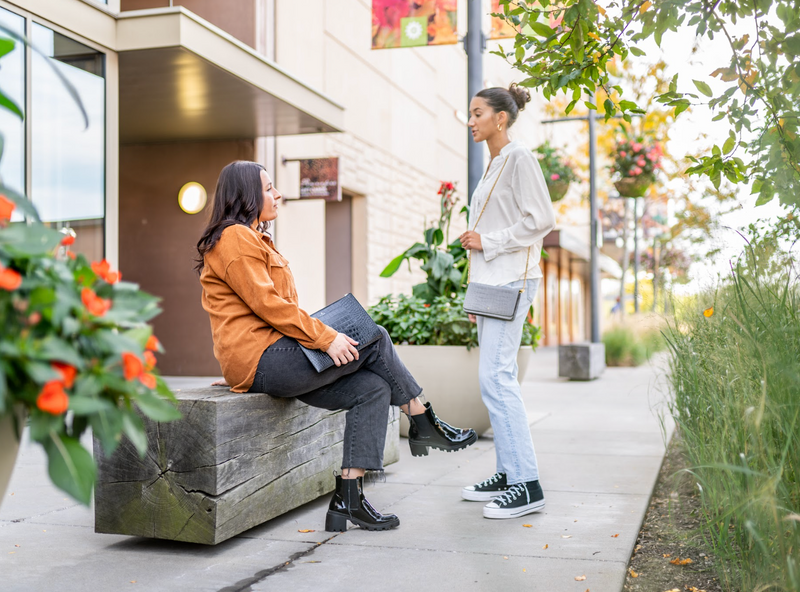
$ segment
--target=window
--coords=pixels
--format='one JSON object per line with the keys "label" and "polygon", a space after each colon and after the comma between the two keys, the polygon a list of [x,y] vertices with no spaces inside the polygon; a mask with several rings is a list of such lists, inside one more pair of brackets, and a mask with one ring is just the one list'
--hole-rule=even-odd
{"label": "window", "polygon": [[[0,112],[0,129],[3,135],[4,144],[2,158],[0,162],[0,179],[4,185],[20,193],[25,193],[25,125],[22,119],[3,108]],[[0,87],[8,98],[25,111],[25,46],[17,41],[14,50],[3,57],[0,63]],[[6,28],[21,35],[25,33],[25,19],[0,7],[0,23]],[[15,216],[15,220],[23,218]],[[6,37],[1,32],[0,37]]]}
{"label": "window", "polygon": [[[47,57],[37,54],[32,55],[31,78],[31,198],[38,209],[42,220],[58,228],[68,226],[76,229],[77,237],[74,249],[84,253],[92,259],[101,259],[104,253],[105,183],[105,105],[104,54],[34,22],[31,33],[32,41]],[[54,67],[75,87],[88,116],[88,127],[84,123],[79,108],[56,73]]]}

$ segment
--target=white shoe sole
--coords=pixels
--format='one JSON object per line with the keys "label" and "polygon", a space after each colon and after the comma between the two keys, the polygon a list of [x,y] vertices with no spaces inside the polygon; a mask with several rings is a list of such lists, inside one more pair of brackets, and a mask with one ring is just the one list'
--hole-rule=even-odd
{"label": "white shoe sole", "polygon": [[509,509],[493,508],[488,507],[488,505],[484,507],[483,514],[485,518],[494,519],[505,519],[514,518],[542,510],[545,506],[545,500],[543,499],[524,506]]}
{"label": "white shoe sole", "polygon": [[490,492],[480,492],[463,488],[461,494],[463,499],[469,501],[490,502],[504,493],[506,491]]}

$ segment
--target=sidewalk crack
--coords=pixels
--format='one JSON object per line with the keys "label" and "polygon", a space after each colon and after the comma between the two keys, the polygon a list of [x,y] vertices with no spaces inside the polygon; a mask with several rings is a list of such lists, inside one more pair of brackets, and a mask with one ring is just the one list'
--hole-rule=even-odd
{"label": "sidewalk crack", "polygon": [[314,544],[309,549],[292,554],[287,561],[267,569],[257,572],[251,577],[243,579],[230,586],[221,589],[217,592],[252,592],[252,586],[279,572],[285,571],[292,567],[295,562],[314,553],[316,549],[334,539],[342,533],[337,533],[325,540]]}

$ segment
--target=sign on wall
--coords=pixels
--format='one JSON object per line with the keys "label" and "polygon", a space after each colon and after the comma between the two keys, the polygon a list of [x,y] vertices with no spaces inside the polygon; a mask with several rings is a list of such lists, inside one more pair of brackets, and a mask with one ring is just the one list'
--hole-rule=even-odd
{"label": "sign on wall", "polygon": [[332,158],[300,159],[300,199],[324,199],[328,201],[341,201],[342,197],[339,181],[339,160],[337,156]]}
{"label": "sign on wall", "polygon": [[372,49],[379,49],[454,44],[458,42],[457,27],[457,0],[372,0]]}

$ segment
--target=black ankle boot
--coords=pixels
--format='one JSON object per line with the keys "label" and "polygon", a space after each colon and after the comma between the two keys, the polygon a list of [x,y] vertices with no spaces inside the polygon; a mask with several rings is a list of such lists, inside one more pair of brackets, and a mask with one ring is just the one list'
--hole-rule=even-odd
{"label": "black ankle boot", "polygon": [[348,519],[361,528],[372,531],[390,529],[399,526],[399,518],[392,514],[383,515],[373,508],[363,495],[363,476],[355,479],[344,479],[336,475],[336,488],[327,513],[325,529],[329,532],[342,532],[346,530]]}
{"label": "black ankle boot", "polygon": [[451,426],[438,418],[429,403],[425,403],[426,410],[423,414],[408,416],[410,425],[408,437],[412,456],[423,456],[428,455],[428,448],[431,447],[450,452],[462,449],[474,443],[478,437],[476,432],[472,429],[462,429]]}

